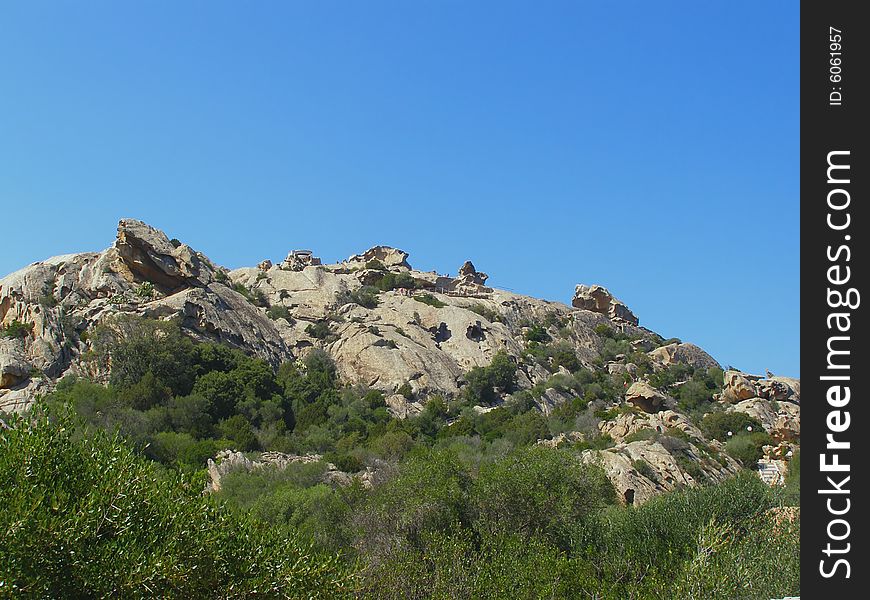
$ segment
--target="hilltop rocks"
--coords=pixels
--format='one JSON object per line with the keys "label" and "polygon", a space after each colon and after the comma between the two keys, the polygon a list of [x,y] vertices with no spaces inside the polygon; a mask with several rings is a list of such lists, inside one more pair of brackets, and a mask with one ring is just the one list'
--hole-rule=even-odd
{"label": "hilltop rocks", "polygon": [[726,398],[736,401],[740,401],[758,397],[758,391],[752,378],[739,371],[733,370],[727,370],[724,375],[724,384],[723,391]]}
{"label": "hilltop rocks", "polygon": [[632,384],[626,392],[625,397],[626,401],[637,406],[647,413],[654,413],[660,411],[665,405],[668,400],[666,396],[654,388],[649,383],[642,381],[637,381]]}
{"label": "hilltop rocks", "polygon": [[313,255],[313,252],[309,250],[292,250],[287,256],[283,262],[278,267],[284,270],[299,272],[310,266],[317,266],[322,264],[320,258]]}
{"label": "hilltop rocks", "polygon": [[600,313],[606,315],[609,319],[624,321],[633,325],[638,325],[638,319],[628,308],[625,304],[618,300],[605,288],[599,285],[588,286],[580,284],[576,286],[572,304],[576,308]]}
{"label": "hilltop rocks", "polygon": [[654,366],[665,367],[678,363],[684,363],[697,369],[720,368],[719,363],[703,350],[699,347],[690,343],[673,343],[652,350],[648,354],[653,361]]}
{"label": "hilltop rocks", "polygon": [[771,377],[766,379],[756,375],[752,375],[735,370],[727,370],[724,377],[723,400],[730,402],[738,402],[756,397],[771,400],[795,403],[800,404],[800,382],[796,379],[781,377]]}
{"label": "hilltop rocks", "polygon": [[120,260],[117,265],[123,274],[125,269],[132,281],[147,281],[159,286],[170,293],[184,287],[203,286],[212,280],[213,269],[204,262],[200,260],[200,256],[185,244],[175,246],[164,233],[140,221],[132,219],[122,219],[119,223],[117,237],[114,248]]}
{"label": "hilltop rocks", "polygon": [[348,258],[346,262],[351,263],[360,263],[363,265],[372,261],[376,261],[388,268],[396,267],[410,270],[410,265],[407,261],[409,254],[401,250],[387,246],[374,246],[360,255],[355,255]]}

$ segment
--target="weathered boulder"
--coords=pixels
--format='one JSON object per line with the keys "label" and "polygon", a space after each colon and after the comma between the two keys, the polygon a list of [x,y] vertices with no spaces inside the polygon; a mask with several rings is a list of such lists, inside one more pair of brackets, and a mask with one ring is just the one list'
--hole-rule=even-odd
{"label": "weathered boulder", "polygon": [[628,308],[625,304],[617,299],[605,288],[599,285],[588,286],[580,284],[576,286],[572,304],[576,308],[597,312],[606,315],[609,319],[624,321],[633,325],[638,325],[638,319]]}
{"label": "weathered boulder", "polygon": [[479,285],[484,285],[489,276],[485,273],[477,271],[471,261],[466,261],[459,270],[457,278],[463,282],[461,283]]}
{"label": "weathered boulder", "polygon": [[796,403],[800,404],[800,380],[798,379],[783,377],[773,377],[766,379],[761,379],[755,384],[758,391],[758,396],[770,400],[783,401]]}
{"label": "weathered boulder", "polygon": [[128,274],[131,281],[149,282],[160,287],[168,294],[187,287],[207,285],[212,279],[214,269],[185,243],[175,247],[164,233],[140,221],[132,219],[122,219],[119,223],[114,250],[119,258],[117,266],[121,274]]}
{"label": "weathered boulder", "polygon": [[409,254],[401,250],[387,246],[374,246],[360,255],[354,255],[347,259],[347,263],[362,263],[363,265],[372,261],[377,261],[387,268],[396,267],[407,269],[411,268],[407,260]]}
{"label": "weathered boulder", "polygon": [[758,420],[775,441],[788,441],[800,439],[800,405],[789,402],[779,402],[758,398],[751,398],[740,402],[733,406],[731,410],[749,415]]}
{"label": "weathered boulder", "polygon": [[626,437],[643,430],[650,429],[659,434],[663,434],[672,428],[680,430],[691,438],[703,439],[703,433],[685,416],[672,410],[664,410],[657,413],[647,414],[627,413],[621,414],[612,420],[600,422],[598,426],[601,433],[610,435],[613,440],[618,443],[624,441]]}
{"label": "weathered boulder", "polygon": [[309,266],[317,266],[322,264],[320,258],[313,255],[312,251],[308,250],[294,250],[289,252],[286,258],[279,266],[280,269],[291,271],[302,271]]}
{"label": "weathered boulder", "polygon": [[8,340],[0,339],[0,389],[15,387],[29,378],[32,366],[27,359],[23,350],[23,345],[13,340]]}
{"label": "weathered boulder", "polygon": [[703,350],[699,347],[690,343],[673,343],[654,349],[647,354],[652,360],[655,367],[666,367],[678,363],[684,363],[697,369],[720,368],[719,363]]}
{"label": "weathered boulder", "polygon": [[657,412],[663,409],[669,398],[644,381],[637,381],[632,384],[625,393],[625,400],[637,406],[648,413]]}
{"label": "weathered boulder", "polygon": [[757,378],[735,370],[727,370],[724,375],[723,400],[737,402],[760,396],[756,384]]}

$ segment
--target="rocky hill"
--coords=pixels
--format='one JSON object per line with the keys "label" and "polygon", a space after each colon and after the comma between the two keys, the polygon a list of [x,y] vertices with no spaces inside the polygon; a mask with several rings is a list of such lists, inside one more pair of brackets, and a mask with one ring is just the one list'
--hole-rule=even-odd
{"label": "rocky hill", "polygon": [[[577,285],[571,306],[487,287],[487,276],[468,261],[452,276],[414,270],[404,251],[379,245],[336,264],[324,264],[309,251],[294,250],[279,264],[266,260],[254,267],[227,270],[211,262],[205,255],[138,220],[121,220],[114,245],[101,252],[63,255],[32,264],[0,280],[0,411],[22,411],[67,373],[105,380],[108,372],[85,358],[91,348],[90,331],[118,314],[133,314],[152,319],[176,319],[191,338],[221,342],[277,365],[302,358],[314,348],[323,348],[334,360],[342,380],[383,391],[392,415],[402,418],[419,414],[430,396],[458,397],[467,384],[466,375],[475,367],[487,367],[498,353],[505,353],[518,366],[514,395],[524,392],[546,416],[575,399],[574,375],[582,370],[605,374],[622,388],[619,398],[597,408],[595,421],[539,442],[545,444],[573,443],[590,437],[590,426],[611,441],[609,447],[586,449],[583,459],[601,461],[625,502],[641,502],[656,492],[693,484],[702,479],[719,480],[739,469],[738,463],[724,451],[724,442],[703,431],[686,408],[704,373],[720,378],[711,400],[721,412],[745,413],[761,424],[773,442],[766,448],[771,462],[791,453],[800,431],[800,384],[794,379],[721,371],[716,360],[697,346],[663,338],[642,326],[631,310],[602,286]],[[510,399],[503,390],[492,401],[474,408],[483,413]]]}

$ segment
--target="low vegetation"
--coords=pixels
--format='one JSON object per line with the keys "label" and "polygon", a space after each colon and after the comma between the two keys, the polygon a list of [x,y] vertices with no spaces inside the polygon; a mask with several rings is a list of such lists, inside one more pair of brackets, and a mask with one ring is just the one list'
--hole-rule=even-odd
{"label": "low vegetation", "polygon": [[[798,593],[799,521],[774,524],[769,509],[799,500],[799,456],[783,492],[771,490],[749,471],[725,482],[664,494],[639,507],[621,507],[602,467],[578,460],[579,451],[609,447],[614,440],[598,433],[598,419],[616,417],[625,379],[585,367],[561,341],[530,341],[525,361],[541,361],[553,374],[547,382],[530,390],[517,390],[518,363],[505,352],[497,352],[489,365],[468,370],[459,398],[426,397],[405,383],[397,393],[425,404],[421,414],[400,421],[389,415],[382,392],[341,383],[329,355],[319,350],[277,368],[222,345],[191,342],[175,322],[156,322],[128,316],[114,318],[91,332],[88,360],[111,373],[107,384],[66,377],[27,419],[10,419],[11,429],[0,431],[0,559],[0,579],[13,596],[417,598],[773,598]],[[323,460],[225,475],[220,492],[204,495],[206,460],[222,449],[323,455]],[[734,413],[710,412],[704,416],[702,430],[749,464],[752,454],[735,440],[763,431]],[[696,441],[671,431],[640,430],[631,439],[658,439],[689,469],[701,469],[679,451]],[[544,417],[535,403],[550,388],[573,398]],[[563,431],[583,431],[583,441],[554,449],[536,444]],[[698,402],[705,402],[717,373],[689,373]],[[355,477],[348,486],[326,483],[327,461]],[[653,480],[656,471],[643,460],[631,466]],[[363,485],[361,474],[367,467],[376,473],[373,488]]]}

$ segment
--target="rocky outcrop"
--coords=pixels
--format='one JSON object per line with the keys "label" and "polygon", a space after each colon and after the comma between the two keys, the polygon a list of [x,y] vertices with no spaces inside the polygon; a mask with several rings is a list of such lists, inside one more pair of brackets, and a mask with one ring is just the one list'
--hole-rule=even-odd
{"label": "rocky outcrop", "polygon": [[303,271],[306,267],[313,266],[317,266],[322,264],[321,259],[313,255],[312,251],[308,250],[292,250],[287,256],[283,262],[279,266],[280,269],[292,271]]}
{"label": "rocky outcrop", "polygon": [[15,387],[30,377],[32,366],[26,358],[22,350],[23,344],[19,344],[12,340],[6,340],[0,339],[0,389]]}
{"label": "rocky outcrop", "polygon": [[699,347],[690,343],[673,343],[654,349],[648,353],[655,367],[667,367],[676,363],[682,363],[690,366],[696,369],[720,368],[719,363],[703,350]]}
{"label": "rocky outcrop", "polygon": [[379,263],[387,268],[397,267],[403,269],[411,269],[410,265],[407,261],[409,254],[401,250],[387,246],[374,246],[360,255],[354,255],[347,259],[347,263],[364,265],[373,261]]}
{"label": "rocky outcrop", "polygon": [[669,398],[654,388],[649,383],[642,381],[637,381],[632,384],[625,393],[625,401],[637,406],[647,413],[654,413],[662,410],[669,401]]}
{"label": "rocky outcrop", "polygon": [[576,286],[572,304],[576,308],[597,312],[605,315],[612,320],[623,321],[633,325],[638,325],[638,319],[628,308],[624,303],[618,300],[605,288],[599,285],[588,286],[580,284]]}
{"label": "rocky outcrop", "polygon": [[800,406],[794,403],[773,401],[760,398],[751,398],[737,403],[731,410],[744,413],[758,420],[775,441],[791,441],[800,439]]}
{"label": "rocky outcrop", "polygon": [[[679,451],[667,449],[660,441],[642,440],[623,444],[602,451],[587,450],[582,453],[581,461],[601,465],[617,492],[617,499],[624,504],[643,504],[655,495],[664,491],[671,491],[684,486],[694,486],[707,481],[720,481],[736,473],[739,468],[737,464],[726,456],[720,457],[724,464],[711,459],[695,446],[685,441]],[[695,473],[701,481],[681,467],[674,455],[678,453],[698,467]]]}
{"label": "rocky outcrop", "polygon": [[616,443],[623,442],[629,436],[644,430],[651,430],[657,434],[663,434],[672,429],[679,430],[691,438],[698,439],[703,439],[703,434],[686,416],[672,410],[664,410],[660,412],[650,414],[644,413],[628,413],[620,414],[616,419],[599,423],[599,429],[602,434],[608,434]]}
{"label": "rocky outcrop", "polygon": [[116,261],[116,265],[121,273],[127,275],[130,281],[149,282],[160,287],[165,293],[171,293],[187,287],[195,286],[199,287],[207,284],[213,279],[213,268],[186,244],[174,245],[164,233],[140,221],[132,219],[124,219],[119,222],[117,237],[114,248],[120,260]]}
{"label": "rocky outcrop", "polygon": [[223,450],[218,453],[214,459],[208,459],[207,466],[209,477],[207,491],[218,492],[222,489],[222,479],[230,473],[242,471],[249,472],[262,469],[274,469],[282,471],[293,465],[304,464],[323,463],[324,472],[321,476],[321,482],[338,485],[350,485],[355,477],[359,478],[364,486],[370,487],[374,474],[374,470],[368,469],[357,474],[350,474],[338,470],[335,465],[324,461],[322,455],[315,454],[301,455],[293,455],[276,452],[265,452],[260,454],[258,458],[254,459],[249,458],[241,452],[230,450]]}
{"label": "rocky outcrop", "polygon": [[729,370],[725,372],[722,400],[733,403],[754,398],[761,398],[769,400],[795,403],[800,404],[800,383],[797,379],[782,377],[763,378],[757,375],[752,375],[735,370]]}

